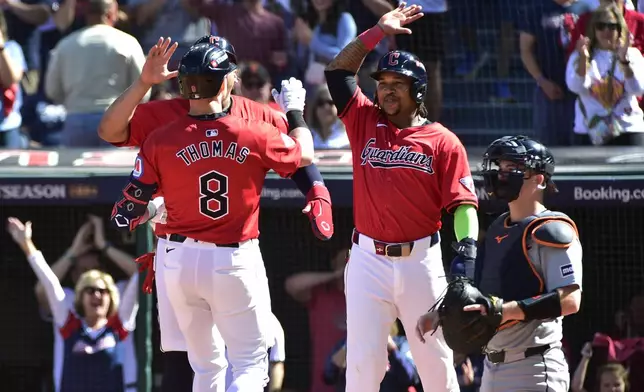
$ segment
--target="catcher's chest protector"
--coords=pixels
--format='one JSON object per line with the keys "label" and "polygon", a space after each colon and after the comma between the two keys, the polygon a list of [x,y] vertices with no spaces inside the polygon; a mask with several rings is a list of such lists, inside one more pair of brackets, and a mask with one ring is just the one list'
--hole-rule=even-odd
{"label": "catcher's chest protector", "polygon": [[534,229],[545,221],[554,218],[570,220],[565,214],[546,210],[540,214],[529,217],[517,223],[509,224],[509,213],[503,214],[493,222],[487,231],[485,241],[485,253],[481,266],[480,281],[478,286],[483,294],[496,296],[504,299],[504,301],[520,300],[544,293],[545,289],[542,276],[535,274],[542,274],[539,266],[533,268],[533,263],[528,256],[528,246],[533,246],[531,239],[531,234]]}

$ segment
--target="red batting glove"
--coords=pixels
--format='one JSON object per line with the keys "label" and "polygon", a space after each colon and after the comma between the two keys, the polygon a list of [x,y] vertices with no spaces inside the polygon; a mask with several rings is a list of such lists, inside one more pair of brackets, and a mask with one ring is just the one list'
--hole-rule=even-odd
{"label": "red batting glove", "polygon": [[324,241],[329,240],[332,236],[334,232],[331,199],[328,189],[322,184],[315,184],[307,194],[307,206],[301,211],[309,217],[313,232],[317,238]]}

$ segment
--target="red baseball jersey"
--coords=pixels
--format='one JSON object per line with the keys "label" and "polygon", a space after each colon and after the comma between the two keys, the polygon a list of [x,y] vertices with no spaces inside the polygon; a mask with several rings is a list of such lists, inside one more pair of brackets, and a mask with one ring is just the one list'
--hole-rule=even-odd
{"label": "red baseball jersey", "polygon": [[[126,147],[141,146],[148,136],[154,131],[187,114],[189,110],[189,100],[181,98],[166,100],[152,101],[138,105],[132,118],[129,124],[129,135],[128,140],[122,143],[112,143],[118,147]],[[233,95],[229,114],[251,120],[260,120],[271,124],[287,135],[288,132],[288,124],[285,116],[282,112],[275,110],[268,105],[261,104],[244,97]]]}
{"label": "red baseball jersey", "polygon": [[[123,143],[113,143],[117,147],[135,146],[141,146],[152,132],[186,115],[189,110],[189,100],[181,98],[166,100],[152,101],[138,105],[129,124],[129,136],[127,141]],[[270,106],[261,104],[241,96],[232,96],[232,102],[229,114],[252,120],[260,120],[271,124],[284,133],[288,134],[288,124],[284,114],[271,108]],[[162,225],[158,224],[155,227],[155,235],[160,236],[166,234]]]}
{"label": "red baseball jersey", "polygon": [[441,210],[446,209],[449,213],[460,204],[479,205],[476,195],[465,149],[459,139],[449,130],[437,123],[403,129],[398,128],[358,89],[341,116],[349,137],[353,158],[354,218],[356,229],[367,236],[385,242],[396,243],[413,241],[433,234],[441,228]]}
{"label": "red baseball jersey", "polygon": [[157,184],[159,193],[163,194],[168,215],[164,232],[184,235],[198,240],[221,244],[239,242],[258,237],[259,202],[266,173],[271,169],[284,173],[291,173],[298,169],[301,159],[301,148],[298,142],[268,123],[228,115],[212,120],[201,120],[185,116],[152,133],[143,144],[135,163],[133,177],[146,184]]}

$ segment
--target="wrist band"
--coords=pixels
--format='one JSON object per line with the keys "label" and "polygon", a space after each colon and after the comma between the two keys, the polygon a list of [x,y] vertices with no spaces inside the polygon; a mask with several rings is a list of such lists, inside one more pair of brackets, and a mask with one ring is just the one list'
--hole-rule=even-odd
{"label": "wrist band", "polygon": [[371,28],[367,30],[360,34],[358,38],[360,39],[366,48],[370,51],[374,49],[385,36],[385,33],[379,25],[376,25]]}
{"label": "wrist band", "polygon": [[303,116],[303,111],[297,110],[289,110],[286,114],[288,124],[288,128],[289,132],[299,127],[308,128]]}

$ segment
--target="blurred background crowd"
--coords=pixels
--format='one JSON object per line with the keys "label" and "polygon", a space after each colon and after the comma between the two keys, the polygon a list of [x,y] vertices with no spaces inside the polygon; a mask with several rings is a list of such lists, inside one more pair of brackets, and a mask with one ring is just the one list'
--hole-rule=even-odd
{"label": "blurred background crowd", "polygon": [[[348,138],[325,84],[323,68],[346,45],[398,3],[392,0],[42,0],[0,0],[0,109],[0,148],[114,148],[97,138],[97,127],[103,112],[141,73],[147,51],[163,36],[180,43],[169,69],[173,69],[192,42],[207,34],[224,36],[234,45],[241,68],[235,93],[275,107],[269,90],[291,75],[302,80],[308,91],[307,117],[318,149],[348,149]],[[644,24],[644,0],[574,0],[417,0],[427,16],[410,26],[414,35],[384,41],[368,56],[358,76],[361,89],[372,96],[376,83],[369,77],[381,55],[394,48],[412,51],[425,63],[429,79],[426,103],[430,120],[442,122],[462,139],[466,147],[485,145],[499,136],[519,133],[534,136],[549,146],[600,145],[644,145],[644,117],[640,104],[644,89]],[[133,249],[125,250],[109,241],[101,217],[93,215],[80,225],[67,250],[56,260],[44,249],[45,264],[34,259],[39,239],[49,235],[31,227],[20,216],[8,222],[10,235],[27,256],[38,283],[28,292],[37,302],[41,318],[54,322],[55,354],[50,369],[26,361],[0,361],[0,375],[10,391],[60,390],[64,351],[87,350],[86,345],[65,348],[60,330],[70,321],[54,313],[58,306],[84,315],[84,322],[108,322],[113,317],[135,317],[137,306],[127,302],[136,296],[127,290],[136,279]],[[309,318],[309,358],[296,358],[309,369],[310,388],[282,384],[294,367],[282,367],[271,384],[271,391],[292,390],[315,392],[343,391],[345,315],[342,274],[347,244],[335,242],[328,256],[327,272],[298,272],[279,279],[279,289],[302,305]],[[634,296],[610,322],[581,349],[568,350],[573,391],[644,391],[644,296]],[[402,328],[394,324],[388,344],[390,359],[381,392],[422,391]],[[480,356],[455,360],[463,391],[476,391],[482,369]],[[127,338],[123,364],[124,390],[136,391],[136,357],[132,339]],[[146,100],[161,100],[177,98],[178,84],[172,80],[154,87]],[[607,128],[616,136],[606,141],[591,137]],[[38,340],[30,346],[20,342],[22,351],[42,349]],[[630,72],[615,55],[623,53],[632,65]],[[578,71],[580,57],[588,63],[584,76]],[[273,365],[290,361],[283,355],[275,355]],[[290,324],[297,317],[290,314],[280,322]],[[115,272],[115,280],[103,271]],[[291,345],[287,327],[286,344]]]}
{"label": "blurred background crowd", "polygon": [[[304,81],[308,91],[307,113],[319,148],[346,148],[348,141],[325,87],[323,68],[349,41],[377,22],[379,16],[391,8],[397,0],[66,0],[2,0],[0,19],[0,85],[4,91],[0,105],[0,147],[108,147],[96,137],[96,128],[103,111],[140,75],[147,51],[163,36],[180,44],[172,59],[171,69],[195,40],[208,33],[226,37],[236,49],[238,60],[243,63],[237,93],[264,103],[271,103],[270,88],[291,75]],[[360,87],[369,95],[374,93],[375,83],[369,76],[381,54],[395,47],[416,53],[425,63],[429,78],[426,103],[431,121],[439,121],[459,135],[466,146],[485,145],[501,134],[530,134],[548,145],[591,145],[591,135],[605,126],[628,135],[595,144],[643,144],[638,136],[644,133],[644,119],[639,103],[644,90],[641,51],[644,47],[644,17],[636,10],[638,0],[421,0],[426,16],[412,25],[413,35],[384,41],[367,58],[360,73]],[[630,59],[636,71],[628,84],[619,64],[612,64],[605,53],[616,53],[623,47],[631,47]],[[152,89],[149,100],[169,99],[177,95],[177,81],[169,81]],[[573,77],[579,53],[590,53],[588,74],[581,85]],[[604,9],[592,14],[602,4],[614,4],[619,12]]]}

